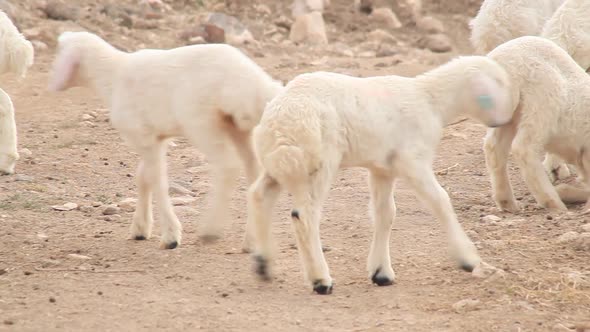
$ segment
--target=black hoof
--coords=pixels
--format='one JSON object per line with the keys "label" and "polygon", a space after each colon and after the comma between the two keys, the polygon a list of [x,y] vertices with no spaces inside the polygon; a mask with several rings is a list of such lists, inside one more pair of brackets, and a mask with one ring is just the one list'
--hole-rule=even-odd
{"label": "black hoof", "polygon": [[373,283],[379,286],[388,286],[393,284],[395,282],[394,281],[386,277],[380,276],[377,275],[381,272],[381,268],[378,268],[373,275],[371,279]]}
{"label": "black hoof", "polygon": [[270,280],[270,278],[268,268],[268,263],[267,259],[259,255],[255,255],[254,258],[256,263],[255,270],[256,274],[262,278],[264,280]]}
{"label": "black hoof", "polygon": [[470,264],[465,263],[461,263],[460,268],[461,266],[461,269],[467,272],[469,272],[471,273],[474,269],[476,267]]}
{"label": "black hoof", "polygon": [[170,243],[165,245],[165,249],[174,249],[178,246],[178,242],[176,241]]}
{"label": "black hoof", "polygon": [[328,295],[332,293],[333,286],[332,285],[328,286],[321,284],[321,282],[320,280],[316,280],[313,284],[313,291],[321,295]]}
{"label": "black hoof", "polygon": [[138,235],[134,237],[134,241],[135,240],[139,241],[146,240],[146,237],[142,235]]}
{"label": "black hoof", "polygon": [[291,217],[294,218],[299,219],[299,212],[297,210],[293,209],[291,212]]}

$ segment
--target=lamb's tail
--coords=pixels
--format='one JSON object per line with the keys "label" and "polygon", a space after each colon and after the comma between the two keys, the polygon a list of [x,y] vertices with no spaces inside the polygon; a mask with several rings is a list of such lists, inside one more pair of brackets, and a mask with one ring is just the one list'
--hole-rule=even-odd
{"label": "lamb's tail", "polygon": [[270,176],[280,183],[288,188],[298,183],[304,183],[313,169],[315,165],[312,165],[311,160],[307,159],[303,149],[297,146],[291,145],[281,145],[265,156],[262,161],[263,166]]}

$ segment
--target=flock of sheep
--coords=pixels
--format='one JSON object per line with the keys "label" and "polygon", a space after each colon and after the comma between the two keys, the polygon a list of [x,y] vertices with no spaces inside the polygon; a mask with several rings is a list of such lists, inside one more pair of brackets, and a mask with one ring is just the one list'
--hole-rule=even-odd
{"label": "flock of sheep", "polygon": [[[195,45],[166,50],[147,49],[131,53],[120,51],[98,36],[88,32],[65,32],[60,35],[48,89],[59,92],[77,86],[92,88],[109,108],[111,122],[126,142],[141,155],[137,171],[138,201],[131,227],[131,239],[140,240],[150,238],[153,221],[151,202],[154,195],[161,222],[161,248],[172,249],[180,245],[182,228],[170,202],[165,155],[169,140],[182,135],[205,154],[212,166],[212,204],[199,230],[203,239],[219,238],[229,217],[227,208],[241,168],[245,169],[248,186],[248,214],[243,249],[255,256],[257,274],[269,279],[274,252],[271,228],[271,211],[282,190],[293,195],[292,221],[306,279],[318,294],[331,294],[333,283],[323,254],[319,231],[322,207],[338,169],[361,166],[369,171],[371,217],[374,222],[374,233],[367,264],[369,277],[376,285],[392,285],[395,275],[391,265],[389,242],[391,226],[396,213],[393,192],[396,179],[403,178],[447,229],[451,253],[463,269],[471,272],[482,260],[459,223],[448,195],[438,182],[431,167],[445,126],[464,115],[488,126],[484,149],[495,202],[501,209],[513,212],[519,210],[508,179],[507,162],[511,150],[537,203],[549,209],[566,210],[564,202],[585,201],[590,197],[590,120],[590,78],[586,73],[590,61],[590,0],[486,0],[471,24],[473,45],[480,54],[458,57],[439,67],[412,78],[389,76],[362,78],[326,72],[301,74],[285,85],[275,80],[237,48],[223,44]],[[24,75],[33,62],[33,48],[2,12],[0,16],[1,73],[11,71]],[[0,171],[11,174],[18,159],[14,111],[9,97],[2,92],[0,115]],[[562,184],[554,188],[552,181],[570,175],[566,163],[575,166],[583,187]],[[544,165],[537,157],[543,151],[548,153]]]}

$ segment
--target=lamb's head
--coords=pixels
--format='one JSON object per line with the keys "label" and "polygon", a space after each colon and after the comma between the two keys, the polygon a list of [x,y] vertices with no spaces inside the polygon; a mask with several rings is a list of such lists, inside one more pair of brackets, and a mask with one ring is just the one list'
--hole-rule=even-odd
{"label": "lamb's head", "polygon": [[85,67],[88,60],[89,55],[100,50],[107,43],[99,37],[89,32],[74,32],[66,31],[59,35],[57,42],[57,50],[48,87],[50,91],[62,91],[73,87],[86,86],[89,84],[87,71]]}
{"label": "lamb's head", "polygon": [[484,124],[489,127],[496,127],[501,126],[511,121],[515,109],[509,76],[505,69],[496,62],[484,56],[472,56],[463,58],[464,65],[463,70],[466,75],[464,83],[460,89],[456,107],[459,107],[461,112],[475,120]]}

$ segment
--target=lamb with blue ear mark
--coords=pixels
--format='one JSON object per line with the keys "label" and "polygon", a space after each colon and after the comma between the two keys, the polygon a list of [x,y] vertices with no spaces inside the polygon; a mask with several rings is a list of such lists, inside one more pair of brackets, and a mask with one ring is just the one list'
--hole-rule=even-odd
{"label": "lamb with blue ear mark", "polygon": [[305,278],[314,291],[320,294],[332,293],[332,279],[322,251],[319,231],[322,207],[335,176],[340,168],[363,167],[369,170],[370,200],[370,215],[374,222],[374,232],[367,264],[368,277],[379,286],[391,285],[396,277],[390,261],[389,239],[396,208],[393,197],[394,182],[402,177],[446,228],[452,256],[464,270],[471,271],[482,262],[476,249],[459,223],[448,195],[435,178],[432,166],[444,127],[460,116],[467,116],[488,126],[501,126],[511,121],[515,102],[512,98],[511,83],[505,70],[494,61],[484,56],[464,56],[416,77],[387,76],[360,78],[335,73],[319,72],[299,75],[287,84],[285,91],[272,100],[265,109],[260,124],[253,130],[253,145],[263,171],[248,192],[248,224],[255,228],[255,271],[265,279],[270,278],[275,253],[270,221],[273,207],[282,190],[289,192],[293,198],[294,205],[291,215]]}
{"label": "lamb with blue ear mark", "polygon": [[511,152],[521,171],[526,185],[540,206],[557,211],[568,211],[563,201],[578,201],[582,198],[588,200],[588,190],[579,190],[565,183],[554,188],[537,155],[543,152],[551,153],[575,166],[586,188],[590,188],[590,125],[588,119],[588,109],[590,109],[590,77],[572,58],[565,50],[546,38],[527,36],[511,40],[495,48],[488,56],[506,69],[513,86],[513,98],[518,101],[514,108],[516,112],[513,121],[501,127],[489,129],[484,142],[486,164],[491,177],[492,193],[497,206],[502,210],[515,212],[520,209],[514,197],[509,179],[507,164]]}
{"label": "lamb with blue ear mark", "polygon": [[[162,225],[161,248],[172,249],[180,245],[182,227],[173,209],[168,192],[168,182],[165,158],[168,140],[182,135],[207,156],[212,174],[210,201],[211,205],[205,214],[199,235],[206,240],[220,237],[229,218],[228,205],[240,171],[240,158],[244,166],[248,184],[256,178],[258,169],[250,141],[251,130],[258,122],[266,104],[283,89],[282,83],[274,80],[253,61],[235,47],[223,44],[195,45],[166,50],[147,49],[129,53],[118,50],[97,35],[87,32],[63,32],[58,39],[58,48],[49,84],[50,90],[60,91],[79,86],[93,88],[110,109],[111,122],[126,142],[140,154],[140,160],[137,172],[138,201],[130,232],[131,239],[142,240],[150,238],[153,221],[151,202],[154,193]],[[244,247],[249,250],[249,236],[245,236]]]}
{"label": "lamb with blue ear mark", "polygon": [[[477,53],[486,54],[501,44],[515,38],[528,35],[538,35],[554,42],[568,52],[573,59],[586,71],[590,68],[590,16],[590,1],[584,0],[485,0],[476,16],[470,23],[472,32],[470,38],[471,42]],[[551,153],[547,153],[543,164],[552,181],[552,182],[569,177],[571,173],[568,165]]]}
{"label": "lamb with blue ear mark", "polygon": [[[34,49],[32,45],[19,31],[4,11],[0,11],[0,74],[12,73],[16,74],[20,78],[24,78],[28,70],[34,63]],[[9,95],[0,88],[0,174],[10,174],[14,173],[16,163],[20,157],[18,153],[17,140],[17,129],[14,114],[14,107]]]}

